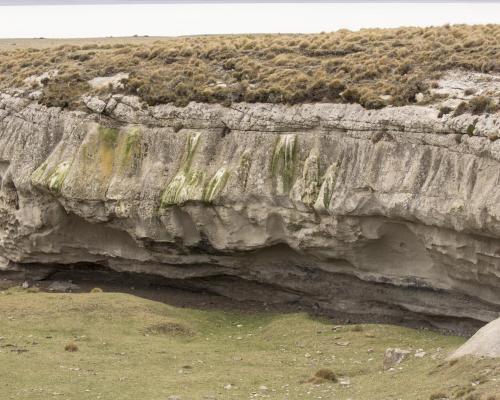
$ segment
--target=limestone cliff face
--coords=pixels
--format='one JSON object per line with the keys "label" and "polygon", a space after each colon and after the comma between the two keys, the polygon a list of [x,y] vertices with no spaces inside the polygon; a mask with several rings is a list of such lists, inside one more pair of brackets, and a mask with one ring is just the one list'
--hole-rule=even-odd
{"label": "limestone cliff face", "polygon": [[3,93],[0,98],[0,269],[7,270],[23,269],[34,272],[75,265],[98,265],[118,271],[151,274],[237,298],[301,302],[336,313],[365,313],[407,319],[424,318],[433,322],[466,321],[489,322],[500,313],[500,144],[500,117],[496,116],[438,116],[438,111],[421,105],[366,111],[361,106],[324,104],[294,106],[237,104],[227,108],[217,105],[192,104],[183,109],[172,106],[142,107],[135,98],[116,96],[106,102],[88,97],[87,104],[94,112],[70,112],[46,108]]}

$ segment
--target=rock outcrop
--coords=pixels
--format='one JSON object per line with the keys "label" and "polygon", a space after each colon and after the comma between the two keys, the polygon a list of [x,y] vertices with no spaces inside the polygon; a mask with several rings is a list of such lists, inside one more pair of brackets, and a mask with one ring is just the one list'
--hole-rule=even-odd
{"label": "rock outcrop", "polygon": [[368,111],[358,105],[318,104],[292,106],[261,104],[236,104],[230,107],[192,103],[183,109],[169,105],[146,107],[133,97],[114,96],[104,100],[86,98],[90,113],[49,108],[4,93],[0,98],[0,269],[26,271],[43,276],[58,268],[98,266],[124,272],[157,275],[181,285],[206,289],[239,299],[256,299],[272,302],[295,302],[318,307],[328,312],[381,316],[402,320],[425,320],[437,325],[472,329],[499,316],[500,308],[500,139],[500,118],[496,115],[442,115],[435,109],[419,105]]}
{"label": "rock outcrop", "polygon": [[455,359],[466,356],[481,357],[500,358],[500,318],[489,323],[483,327],[449,357],[451,359]]}

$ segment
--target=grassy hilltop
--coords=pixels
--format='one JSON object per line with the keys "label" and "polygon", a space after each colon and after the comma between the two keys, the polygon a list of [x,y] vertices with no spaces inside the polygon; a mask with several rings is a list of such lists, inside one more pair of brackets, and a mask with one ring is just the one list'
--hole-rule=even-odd
{"label": "grassy hilltop", "polygon": [[416,93],[425,93],[444,70],[457,69],[484,72],[500,72],[500,25],[456,25],[430,28],[366,29],[355,32],[345,30],[329,33],[306,35],[257,35],[207,36],[158,39],[152,38],[111,39],[63,41],[61,46],[57,41],[37,40],[17,43],[10,41],[0,47],[0,89],[22,86],[27,77],[58,69],[60,75],[44,84],[41,102],[47,105],[75,108],[79,106],[79,98],[83,93],[92,92],[87,82],[92,78],[112,75],[123,72],[131,74],[121,89],[106,88],[100,89],[101,94],[116,92],[138,95],[148,104],[171,103],[185,106],[189,101],[230,103],[244,101],[294,104],[321,101],[359,103],[368,108],[379,108],[389,104],[403,105],[415,102]]}

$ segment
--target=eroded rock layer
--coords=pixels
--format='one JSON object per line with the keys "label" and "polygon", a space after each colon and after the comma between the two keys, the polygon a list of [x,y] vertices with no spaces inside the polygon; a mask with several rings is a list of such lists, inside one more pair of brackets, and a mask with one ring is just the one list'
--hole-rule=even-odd
{"label": "eroded rock layer", "polygon": [[85,100],[92,113],[52,110],[6,94],[0,96],[0,269],[9,270],[22,269],[43,275],[52,269],[75,265],[99,265],[118,271],[156,275],[241,299],[251,298],[268,301],[302,302],[331,312],[392,316],[396,318],[480,324],[498,317],[500,309],[500,139],[500,119],[493,115],[452,117],[422,105],[366,111],[361,106],[324,104],[294,106],[238,104],[231,106],[192,104],[185,108],[171,106],[143,107],[135,98],[116,96],[104,101],[92,97]]}

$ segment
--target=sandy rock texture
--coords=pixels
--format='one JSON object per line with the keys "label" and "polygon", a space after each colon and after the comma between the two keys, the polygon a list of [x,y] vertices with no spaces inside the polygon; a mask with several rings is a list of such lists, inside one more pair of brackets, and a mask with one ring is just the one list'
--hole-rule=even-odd
{"label": "sandy rock texture", "polygon": [[497,115],[440,115],[437,109],[419,105],[368,111],[358,105],[318,104],[291,106],[263,104],[234,104],[230,107],[193,103],[183,109],[168,105],[147,107],[133,97],[115,96],[104,99],[86,98],[88,113],[48,108],[4,93],[0,97],[0,270],[25,271],[42,277],[57,269],[77,266],[162,276],[177,285],[209,290],[238,299],[304,303],[334,314],[382,316],[400,321],[423,320],[442,327],[472,329],[500,316],[500,151],[500,119]]}
{"label": "sandy rock texture", "polygon": [[466,356],[500,358],[500,318],[489,323],[482,328],[464,344],[453,353],[449,358],[451,359],[455,359]]}

